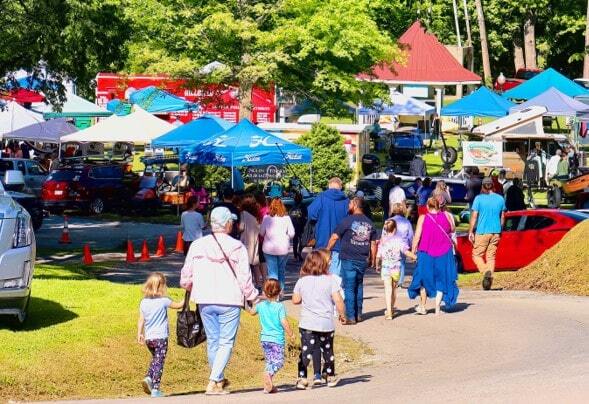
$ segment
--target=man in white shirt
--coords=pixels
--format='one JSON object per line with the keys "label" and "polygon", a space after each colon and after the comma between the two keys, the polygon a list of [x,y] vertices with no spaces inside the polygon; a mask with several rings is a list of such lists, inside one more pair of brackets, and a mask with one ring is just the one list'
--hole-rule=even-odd
{"label": "man in white shirt", "polygon": [[389,208],[388,217],[392,216],[392,208],[394,204],[399,203],[405,205],[406,203],[406,195],[404,190],[400,186],[401,182],[401,178],[395,176],[395,184],[389,193]]}
{"label": "man in white shirt", "polygon": [[196,197],[192,196],[188,198],[187,205],[187,210],[182,213],[181,218],[181,226],[182,236],[184,243],[184,255],[186,256],[192,242],[202,237],[203,228],[206,226],[202,215],[195,210],[197,206],[198,202]]}
{"label": "man in white shirt", "polygon": [[547,184],[553,176],[554,177],[557,171],[559,161],[561,160],[561,155],[562,153],[560,149],[557,149],[555,153],[549,160],[546,166],[546,174],[545,179]]}

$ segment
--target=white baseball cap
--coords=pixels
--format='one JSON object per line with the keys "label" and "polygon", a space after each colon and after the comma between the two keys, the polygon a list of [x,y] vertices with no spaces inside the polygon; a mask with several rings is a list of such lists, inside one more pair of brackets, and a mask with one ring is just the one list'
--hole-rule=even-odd
{"label": "white baseball cap", "polygon": [[220,206],[213,209],[210,215],[211,227],[223,228],[229,220],[233,220],[233,221],[237,220],[237,216],[231,212],[228,208],[223,206]]}

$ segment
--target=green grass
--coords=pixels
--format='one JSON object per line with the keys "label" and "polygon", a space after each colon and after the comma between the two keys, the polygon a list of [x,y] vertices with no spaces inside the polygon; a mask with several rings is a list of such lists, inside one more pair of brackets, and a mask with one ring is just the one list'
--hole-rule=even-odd
{"label": "green grass", "polygon": [[[0,318],[0,338],[2,345],[0,352],[0,401],[99,398],[139,396],[143,395],[140,383],[148,364],[150,356],[146,348],[135,343],[138,304],[141,298],[140,286],[119,284],[95,279],[93,273],[108,270],[114,263],[103,263],[88,267],[68,263],[62,266],[52,265],[38,265],[36,269],[29,318],[22,329],[17,329],[5,318]],[[168,393],[177,394],[202,391],[206,384],[208,375],[205,350],[205,344],[193,349],[179,348],[172,339],[161,388]],[[243,314],[236,346],[227,374],[235,389],[259,387],[264,364],[259,344],[259,328],[257,318]],[[338,366],[341,372],[370,352],[365,346],[348,338],[338,337],[336,346]],[[296,375],[297,346],[290,346],[285,369],[279,373],[278,382],[292,382]],[[180,300],[184,291],[170,288],[169,294],[173,299]],[[175,335],[175,314],[170,312],[171,335]]]}
{"label": "green grass", "polygon": [[180,217],[176,213],[172,213],[170,208],[163,213],[161,210],[158,214],[148,216],[136,215],[131,216],[122,214],[109,212],[104,213],[93,217],[99,220],[110,221],[133,222],[140,223],[161,224],[180,225]]}

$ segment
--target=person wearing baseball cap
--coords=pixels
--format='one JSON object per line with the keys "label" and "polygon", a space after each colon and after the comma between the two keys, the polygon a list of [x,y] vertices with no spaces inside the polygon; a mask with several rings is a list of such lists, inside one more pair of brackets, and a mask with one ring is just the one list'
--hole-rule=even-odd
{"label": "person wearing baseball cap", "polygon": [[211,371],[205,395],[219,395],[228,393],[225,389],[228,383],[224,375],[224,371],[230,359],[238,329],[241,309],[246,301],[257,302],[258,292],[253,283],[249,263],[247,250],[243,244],[229,235],[232,229],[233,223],[238,218],[226,207],[220,206],[213,209],[210,216],[211,234],[196,240],[191,245],[182,270],[180,282],[181,287],[191,292],[190,297],[192,301],[197,302],[207,337],[207,349],[209,365]]}
{"label": "person wearing baseball cap", "polygon": [[506,207],[504,198],[493,191],[494,183],[491,177],[487,176],[482,179],[482,186],[481,193],[475,197],[472,207],[469,230],[469,240],[473,243],[472,254],[472,258],[479,271],[484,274],[482,284],[483,290],[488,290],[492,287],[492,282],[495,265],[495,259],[502,228],[504,224]]}

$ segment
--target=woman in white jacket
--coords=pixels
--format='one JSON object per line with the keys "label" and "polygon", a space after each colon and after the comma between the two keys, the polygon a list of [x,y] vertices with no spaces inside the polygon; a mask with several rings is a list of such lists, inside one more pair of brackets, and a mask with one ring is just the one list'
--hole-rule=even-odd
{"label": "woman in white jacket", "polygon": [[228,394],[225,388],[227,381],[224,376],[224,370],[231,356],[240,320],[240,311],[244,304],[244,300],[253,301],[257,300],[258,292],[253,284],[246,249],[242,243],[228,235],[232,229],[233,221],[237,219],[226,207],[216,207],[210,214],[212,234],[194,241],[190,247],[181,274],[181,287],[191,291],[191,300],[198,303],[207,337],[207,346],[208,360],[211,371],[206,394],[213,395]]}
{"label": "woman in white jacket", "polygon": [[280,198],[274,198],[271,202],[268,215],[263,218],[260,230],[260,234],[264,239],[262,246],[268,269],[268,277],[279,280],[282,291],[284,291],[285,281],[285,273],[291,239],[294,237],[295,233],[294,227],[285,207]]}

